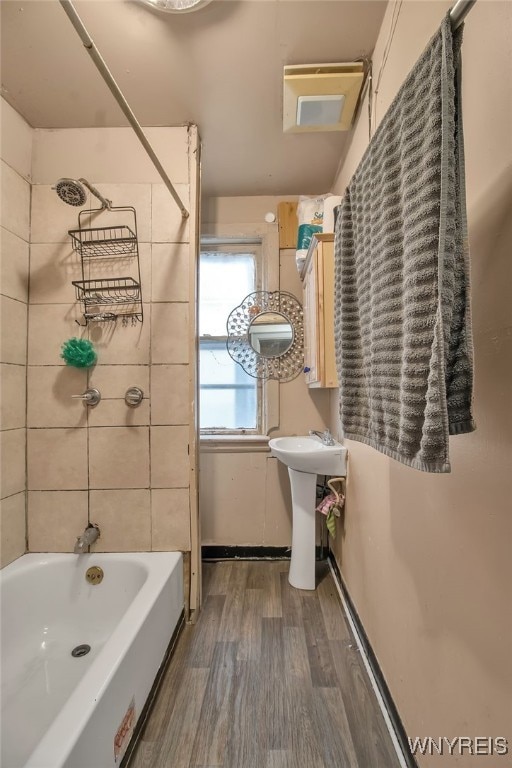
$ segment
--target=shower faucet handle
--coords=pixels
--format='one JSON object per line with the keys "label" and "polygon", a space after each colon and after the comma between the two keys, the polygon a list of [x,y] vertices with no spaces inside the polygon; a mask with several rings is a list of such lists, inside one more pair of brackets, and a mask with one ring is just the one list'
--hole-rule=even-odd
{"label": "shower faucet handle", "polygon": [[137,407],[142,402],[144,395],[143,390],[140,388],[135,386],[129,388],[126,392],[125,397],[125,401],[128,406],[133,407]]}
{"label": "shower faucet handle", "polygon": [[94,388],[91,388],[86,390],[83,394],[79,395],[71,395],[72,399],[80,399],[84,401],[86,405],[91,406],[95,406],[99,403],[101,399],[101,395],[98,389]]}

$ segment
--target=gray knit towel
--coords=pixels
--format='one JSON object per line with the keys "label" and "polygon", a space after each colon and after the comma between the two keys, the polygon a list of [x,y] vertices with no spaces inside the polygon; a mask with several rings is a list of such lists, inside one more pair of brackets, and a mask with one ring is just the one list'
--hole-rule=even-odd
{"label": "gray knit towel", "polygon": [[471,412],[473,368],[469,297],[469,260],[465,203],[464,165],[459,72],[462,29],[452,32],[448,15],[400,89],[368,147],[344,195],[337,220],[335,236],[336,287],[335,316],[336,354],[340,391],[340,415],[344,436],[367,444],[405,464],[426,472],[449,472],[449,435],[471,432],[475,427]]}

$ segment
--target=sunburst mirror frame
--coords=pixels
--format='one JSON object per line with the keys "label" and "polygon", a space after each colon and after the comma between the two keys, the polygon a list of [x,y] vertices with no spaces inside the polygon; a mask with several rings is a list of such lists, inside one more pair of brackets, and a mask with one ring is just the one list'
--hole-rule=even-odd
{"label": "sunburst mirror frame", "polygon": [[[229,355],[252,377],[260,379],[275,379],[283,382],[292,380],[303,370],[304,358],[304,334],[302,305],[291,293],[280,291],[257,291],[246,296],[240,304],[232,310],[227,319],[227,330],[228,338],[226,344]],[[278,356],[264,357],[251,346],[249,328],[256,317],[267,312],[280,314],[286,317],[293,330],[293,338],[287,350]]]}

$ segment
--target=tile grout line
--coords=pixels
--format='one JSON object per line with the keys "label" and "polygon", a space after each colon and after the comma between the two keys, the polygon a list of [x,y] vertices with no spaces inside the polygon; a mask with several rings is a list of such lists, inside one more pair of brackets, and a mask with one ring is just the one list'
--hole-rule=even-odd
{"label": "tile grout line", "polygon": [[[15,166],[2,157],[0,158],[2,163],[16,174],[22,180],[29,184],[31,189],[34,183],[32,179],[31,170],[27,177],[22,174]],[[31,130],[35,130],[30,126]]]}
{"label": "tile grout line", "polygon": [[[90,457],[89,412],[88,406],[86,406],[86,426],[87,430],[86,439],[86,449],[87,471],[87,520],[88,526],[91,522],[90,512],[91,510],[91,499],[90,476]],[[90,388],[90,381],[91,371],[89,367],[87,370],[87,387]],[[89,337],[89,330],[87,330],[87,334]]]}
{"label": "tile grout line", "polygon": [[[39,493],[71,493],[78,492],[82,493],[98,491],[109,491],[124,492],[146,490],[152,490],[151,486],[147,485],[148,486],[126,487],[120,487],[90,488],[86,487],[72,488],[40,488],[30,489],[30,492]],[[168,486],[164,487],[159,486],[152,489],[154,490],[161,491],[189,490],[189,486]],[[22,489],[2,498],[3,500],[24,492]]]}
{"label": "tile grout line", "polygon": [[11,300],[24,305],[24,306],[28,308],[28,301],[25,301],[21,299],[11,296],[2,292],[0,292],[0,296]]}
{"label": "tile grout line", "polygon": [[26,489],[23,489],[16,491],[13,493],[11,493],[6,496],[2,496],[0,500],[3,501],[14,497],[18,495],[24,494],[26,493]]}
{"label": "tile grout line", "polygon": [[149,326],[148,343],[149,349],[148,353],[149,401],[148,449],[148,464],[149,508],[150,542],[150,548],[153,552],[153,500],[152,477],[152,459],[151,440],[152,436],[151,413],[152,373],[153,357],[152,350],[153,294],[153,193],[153,185],[151,184],[149,190],[149,223],[150,243],[149,266],[150,285],[149,286]]}
{"label": "tile grout line", "polygon": [[29,359],[29,342],[30,320],[31,275],[32,237],[32,213],[33,197],[32,190],[33,184],[29,182],[29,230],[28,255],[26,322],[25,357],[25,549],[28,554],[29,550],[29,494],[28,471],[29,467],[28,444],[28,437],[29,433],[28,424],[28,381]]}

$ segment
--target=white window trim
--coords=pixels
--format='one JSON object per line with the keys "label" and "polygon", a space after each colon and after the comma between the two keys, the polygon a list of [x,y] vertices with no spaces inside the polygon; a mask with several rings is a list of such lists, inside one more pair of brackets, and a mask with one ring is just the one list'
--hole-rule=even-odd
{"label": "white window trim", "polygon": [[216,453],[248,452],[252,453],[257,452],[268,452],[268,448],[269,436],[252,434],[248,435],[242,435],[232,434],[228,435],[214,434],[203,434],[200,438],[200,452],[207,453],[211,452]]}

